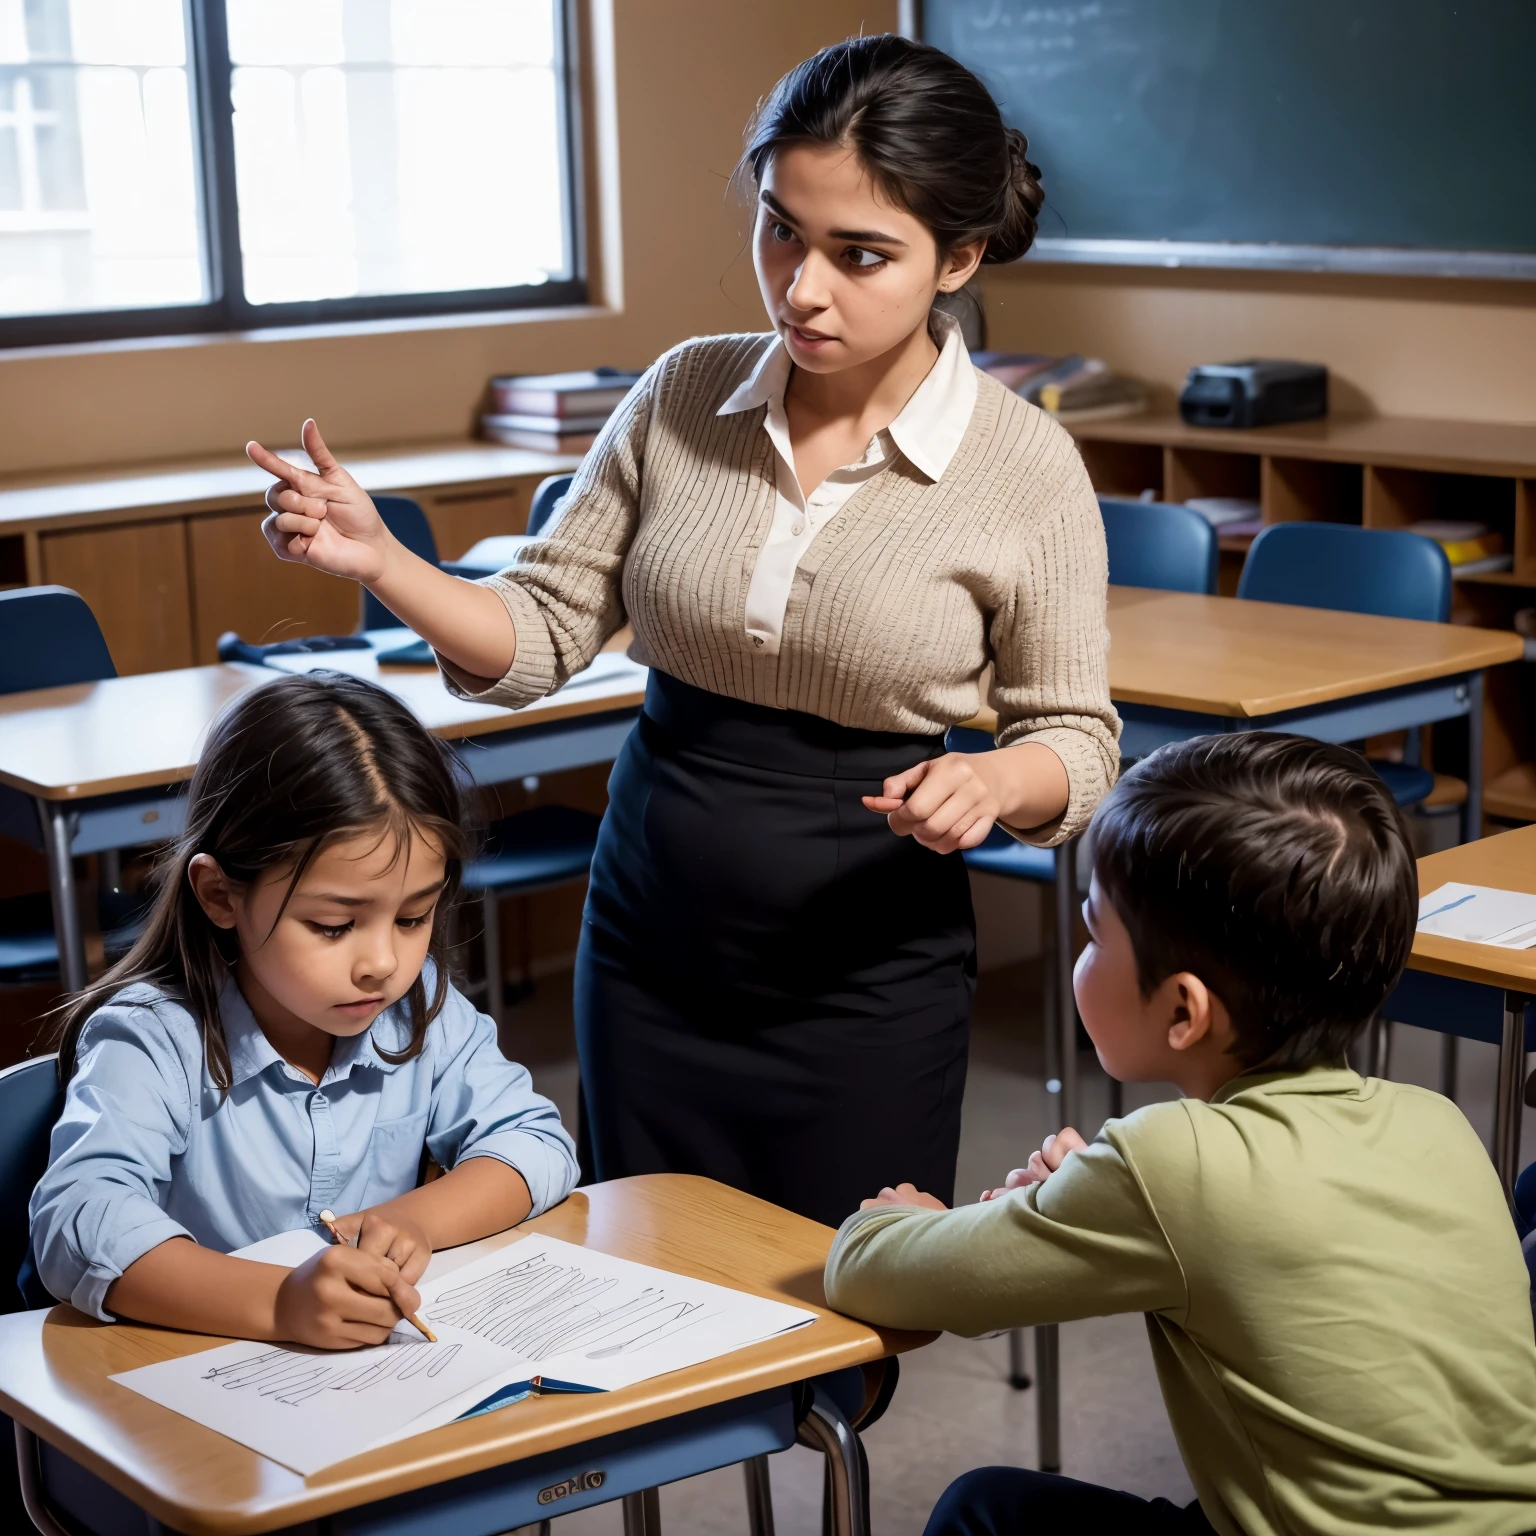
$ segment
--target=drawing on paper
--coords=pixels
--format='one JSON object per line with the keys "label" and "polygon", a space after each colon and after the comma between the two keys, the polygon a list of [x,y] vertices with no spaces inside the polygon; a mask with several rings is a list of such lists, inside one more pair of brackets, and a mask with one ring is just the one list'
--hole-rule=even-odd
{"label": "drawing on paper", "polygon": [[275,1348],[208,1370],[199,1378],[229,1391],[251,1391],[290,1407],[305,1403],[325,1392],[365,1393],[387,1382],[437,1378],[454,1360],[461,1345],[432,1346],[424,1341],[391,1338],[383,1355],[364,1365],[334,1363],[328,1358]]}
{"label": "drawing on paper", "polygon": [[[431,1322],[464,1329],[533,1360],[575,1353],[594,1360],[636,1353],[703,1321],[705,1302],[670,1298],[665,1286],[647,1285],[637,1293],[613,1276],[589,1275],[579,1265],[558,1263],[540,1253],[455,1288],[445,1288],[424,1311]],[[607,1302],[614,1291],[622,1289],[624,1298]]]}

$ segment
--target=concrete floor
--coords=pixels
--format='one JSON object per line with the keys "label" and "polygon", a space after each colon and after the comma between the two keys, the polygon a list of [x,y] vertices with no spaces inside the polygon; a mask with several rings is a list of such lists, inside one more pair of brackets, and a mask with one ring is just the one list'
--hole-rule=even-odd
{"label": "concrete floor", "polygon": [[[919,1536],[934,1502],[953,1478],[980,1464],[1036,1465],[1035,1393],[1008,1387],[1006,1339],[966,1340],[948,1336],[902,1359],[901,1386],[888,1412],[866,1435],[875,1536]],[[1062,1328],[1064,1470],[1071,1476],[1184,1502],[1194,1497],[1163,1409],[1141,1317],[1125,1316],[1077,1322]],[[1050,1129],[1040,1067],[1040,967],[1032,962],[984,973],[978,990],[958,1182],[961,1199],[970,1199],[1023,1160]],[[569,1045],[568,987],[552,977],[511,1016],[507,1047],[532,1067],[536,1083],[573,1119],[576,1072]],[[746,1536],[747,1518],[741,1469],[727,1468],[662,1489],[660,1507],[668,1536]],[[795,1448],[771,1459],[778,1536],[816,1536],[820,1531],[821,1461],[810,1450]],[[1459,1101],[1487,1140],[1496,1055],[1492,1047],[1461,1043]],[[1430,1086],[1438,1084],[1440,1037],[1401,1026],[1394,1032],[1392,1076]],[[556,1520],[554,1536],[619,1536],[621,1508],[611,1503]],[[1102,1123],[1109,1087],[1089,1052],[1081,1056],[1085,1133]],[[1133,1086],[1125,1089],[1125,1111],[1170,1095],[1172,1090]],[[1536,1156],[1529,1123],[1524,1162]]]}

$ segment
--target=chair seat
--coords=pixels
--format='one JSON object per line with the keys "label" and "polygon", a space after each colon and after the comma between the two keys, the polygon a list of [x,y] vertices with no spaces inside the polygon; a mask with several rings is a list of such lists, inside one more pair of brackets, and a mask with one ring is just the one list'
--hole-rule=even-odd
{"label": "chair seat", "polygon": [[508,818],[494,825],[482,854],[466,863],[463,882],[466,891],[512,894],[576,880],[587,872],[594,852],[600,817],[593,813],[562,806],[546,806]]}
{"label": "chair seat", "polygon": [[[58,946],[51,928],[0,933],[0,981],[16,984],[54,980],[59,976]],[[130,949],[143,930],[144,922],[142,918],[104,935],[106,960],[113,963]]]}
{"label": "chair seat", "polygon": [[984,873],[1040,883],[1053,883],[1055,874],[1054,850],[1021,843],[996,826],[986,840],[976,848],[965,851],[963,857],[968,867]]}
{"label": "chair seat", "polygon": [[1422,803],[1435,789],[1436,782],[1434,773],[1425,768],[1390,761],[1369,759],[1369,765],[1385,783],[1399,807],[1411,807]]}

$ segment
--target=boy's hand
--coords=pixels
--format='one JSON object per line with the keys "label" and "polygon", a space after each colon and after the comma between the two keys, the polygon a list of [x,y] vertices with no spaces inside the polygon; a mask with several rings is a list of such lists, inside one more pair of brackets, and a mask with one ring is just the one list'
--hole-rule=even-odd
{"label": "boy's hand", "polygon": [[911,1183],[903,1183],[895,1187],[884,1187],[876,1197],[861,1201],[861,1209],[887,1205],[912,1206],[942,1211],[949,1209],[932,1195],[917,1190]]}
{"label": "boy's hand", "polygon": [[1011,1170],[1002,1187],[983,1191],[980,1198],[984,1201],[996,1199],[1014,1189],[1045,1182],[1062,1164],[1069,1152],[1084,1149],[1088,1143],[1072,1128],[1067,1127],[1060,1132],[1046,1138],[1040,1150],[1031,1155],[1027,1167]]}
{"label": "boy's hand", "polygon": [[431,1243],[420,1226],[402,1216],[387,1214],[380,1208],[338,1216],[335,1225],[345,1240],[360,1251],[389,1259],[396,1267],[405,1283],[411,1287],[421,1277],[433,1252]]}
{"label": "boy's hand", "polygon": [[364,582],[374,582],[384,573],[392,539],[370,497],[329,452],[313,419],[305,421],[302,431],[303,445],[315,465],[314,473],[291,464],[252,440],[245,447],[251,460],[276,478],[277,483],[268,487],[265,499],[271,514],[263,522],[263,532],[280,559],[305,564],[330,574]]}
{"label": "boy's hand", "polygon": [[419,1294],[390,1259],[339,1244],[317,1254],[289,1273],[279,1286],[274,1312],[275,1333],[281,1338],[329,1350],[382,1344],[400,1321],[404,1310],[415,1312],[420,1304]]}

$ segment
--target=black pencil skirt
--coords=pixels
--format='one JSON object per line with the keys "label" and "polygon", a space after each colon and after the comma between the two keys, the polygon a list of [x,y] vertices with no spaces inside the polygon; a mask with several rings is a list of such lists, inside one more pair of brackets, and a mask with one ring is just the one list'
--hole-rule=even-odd
{"label": "black pencil skirt", "polygon": [[943,752],[943,737],[857,731],[815,716],[734,702],[652,671],[643,715],[616,760],[593,867],[577,961],[575,1003],[590,1177],[608,1179],[661,1170],[706,1175],[833,1225],[881,1186],[908,1180],[950,1202],[953,1192],[975,967],[974,923],[964,862],[892,834],[885,820],[859,803],[890,775]]}

